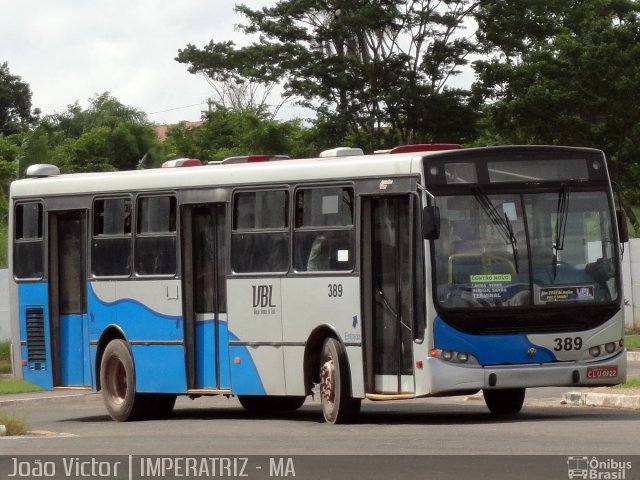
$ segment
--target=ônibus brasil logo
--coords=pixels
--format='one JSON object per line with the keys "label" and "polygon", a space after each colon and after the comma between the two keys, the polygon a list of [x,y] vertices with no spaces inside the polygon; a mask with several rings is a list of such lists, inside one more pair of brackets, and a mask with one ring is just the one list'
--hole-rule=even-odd
{"label": "\u00f4nibus brasil logo", "polygon": [[569,479],[579,478],[587,480],[625,480],[631,477],[627,477],[627,471],[632,468],[631,462],[610,458],[604,459],[593,456],[569,456],[567,460],[568,474]]}

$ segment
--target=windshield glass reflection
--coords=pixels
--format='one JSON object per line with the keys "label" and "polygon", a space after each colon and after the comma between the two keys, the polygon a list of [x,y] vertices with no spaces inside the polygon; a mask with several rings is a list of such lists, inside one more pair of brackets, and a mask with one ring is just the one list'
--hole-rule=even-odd
{"label": "windshield glass reflection", "polygon": [[571,192],[564,187],[556,192],[528,194],[487,194],[480,190],[465,195],[437,197],[436,202],[440,209],[442,219],[441,236],[434,244],[438,303],[444,308],[470,308],[524,306],[569,302],[590,303],[606,303],[617,299],[616,273],[613,260],[614,250],[611,219],[607,208],[608,202],[604,192]]}

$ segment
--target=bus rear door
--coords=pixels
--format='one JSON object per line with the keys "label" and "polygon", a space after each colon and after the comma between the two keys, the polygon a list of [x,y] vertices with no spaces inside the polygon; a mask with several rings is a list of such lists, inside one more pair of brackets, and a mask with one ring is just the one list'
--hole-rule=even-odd
{"label": "bus rear door", "polygon": [[185,324],[185,337],[187,356],[187,369],[188,389],[193,390],[208,390],[225,391],[231,389],[230,381],[225,278],[226,204],[208,204],[184,207],[182,215],[183,229],[183,281]]}
{"label": "bus rear door", "polygon": [[87,241],[86,212],[82,210],[54,212],[49,213],[49,284],[51,333],[53,361],[53,386],[91,386],[91,373],[89,357],[89,347],[86,293],[86,261]]}

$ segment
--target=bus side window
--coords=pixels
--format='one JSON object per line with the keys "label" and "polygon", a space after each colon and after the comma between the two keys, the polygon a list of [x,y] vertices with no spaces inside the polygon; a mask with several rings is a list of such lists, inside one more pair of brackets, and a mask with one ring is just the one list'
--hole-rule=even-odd
{"label": "bus side window", "polygon": [[137,223],[135,245],[135,270],[138,275],[176,275],[177,268],[176,199],[172,196],[151,196],[138,199],[137,212]]}
{"label": "bus side window", "polygon": [[19,204],[15,208],[14,251],[14,260],[13,265],[14,275],[16,279],[38,279],[42,278],[44,273],[43,250],[44,245],[43,238],[43,208],[42,204],[36,202]]}
{"label": "bus side window", "polygon": [[296,218],[294,238],[294,269],[299,272],[312,271],[351,271],[354,267],[354,245],[355,241],[354,226],[354,196],[352,188],[344,187],[318,187],[301,189],[296,192]]}
{"label": "bus side window", "polygon": [[239,192],[234,195],[233,222],[231,253],[231,262],[232,270],[237,273],[256,273],[265,272],[280,273],[288,271],[289,265],[289,226],[288,217],[289,193],[285,190],[265,190],[252,192]]}
{"label": "bus side window", "polygon": [[97,277],[122,276],[129,276],[131,264],[131,198],[112,198],[95,200],[93,208],[93,232],[91,246],[91,256],[92,274]]}

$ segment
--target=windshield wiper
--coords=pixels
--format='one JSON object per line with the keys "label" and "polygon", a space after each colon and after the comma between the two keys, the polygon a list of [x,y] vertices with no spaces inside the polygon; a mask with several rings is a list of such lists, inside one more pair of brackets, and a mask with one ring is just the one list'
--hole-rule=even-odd
{"label": "windshield wiper", "polygon": [[511,245],[513,255],[514,265],[516,273],[519,273],[519,264],[517,240],[514,234],[512,225],[506,212],[504,212],[504,216],[501,216],[486,194],[478,187],[474,187],[472,190],[474,196],[483,209],[486,214],[494,225],[497,227],[498,231],[507,245]]}
{"label": "windshield wiper", "polygon": [[556,214],[556,226],[553,245],[554,254],[552,262],[552,269],[553,279],[556,280],[558,260],[558,252],[564,249],[564,245],[569,207],[569,190],[563,182],[559,193]]}

